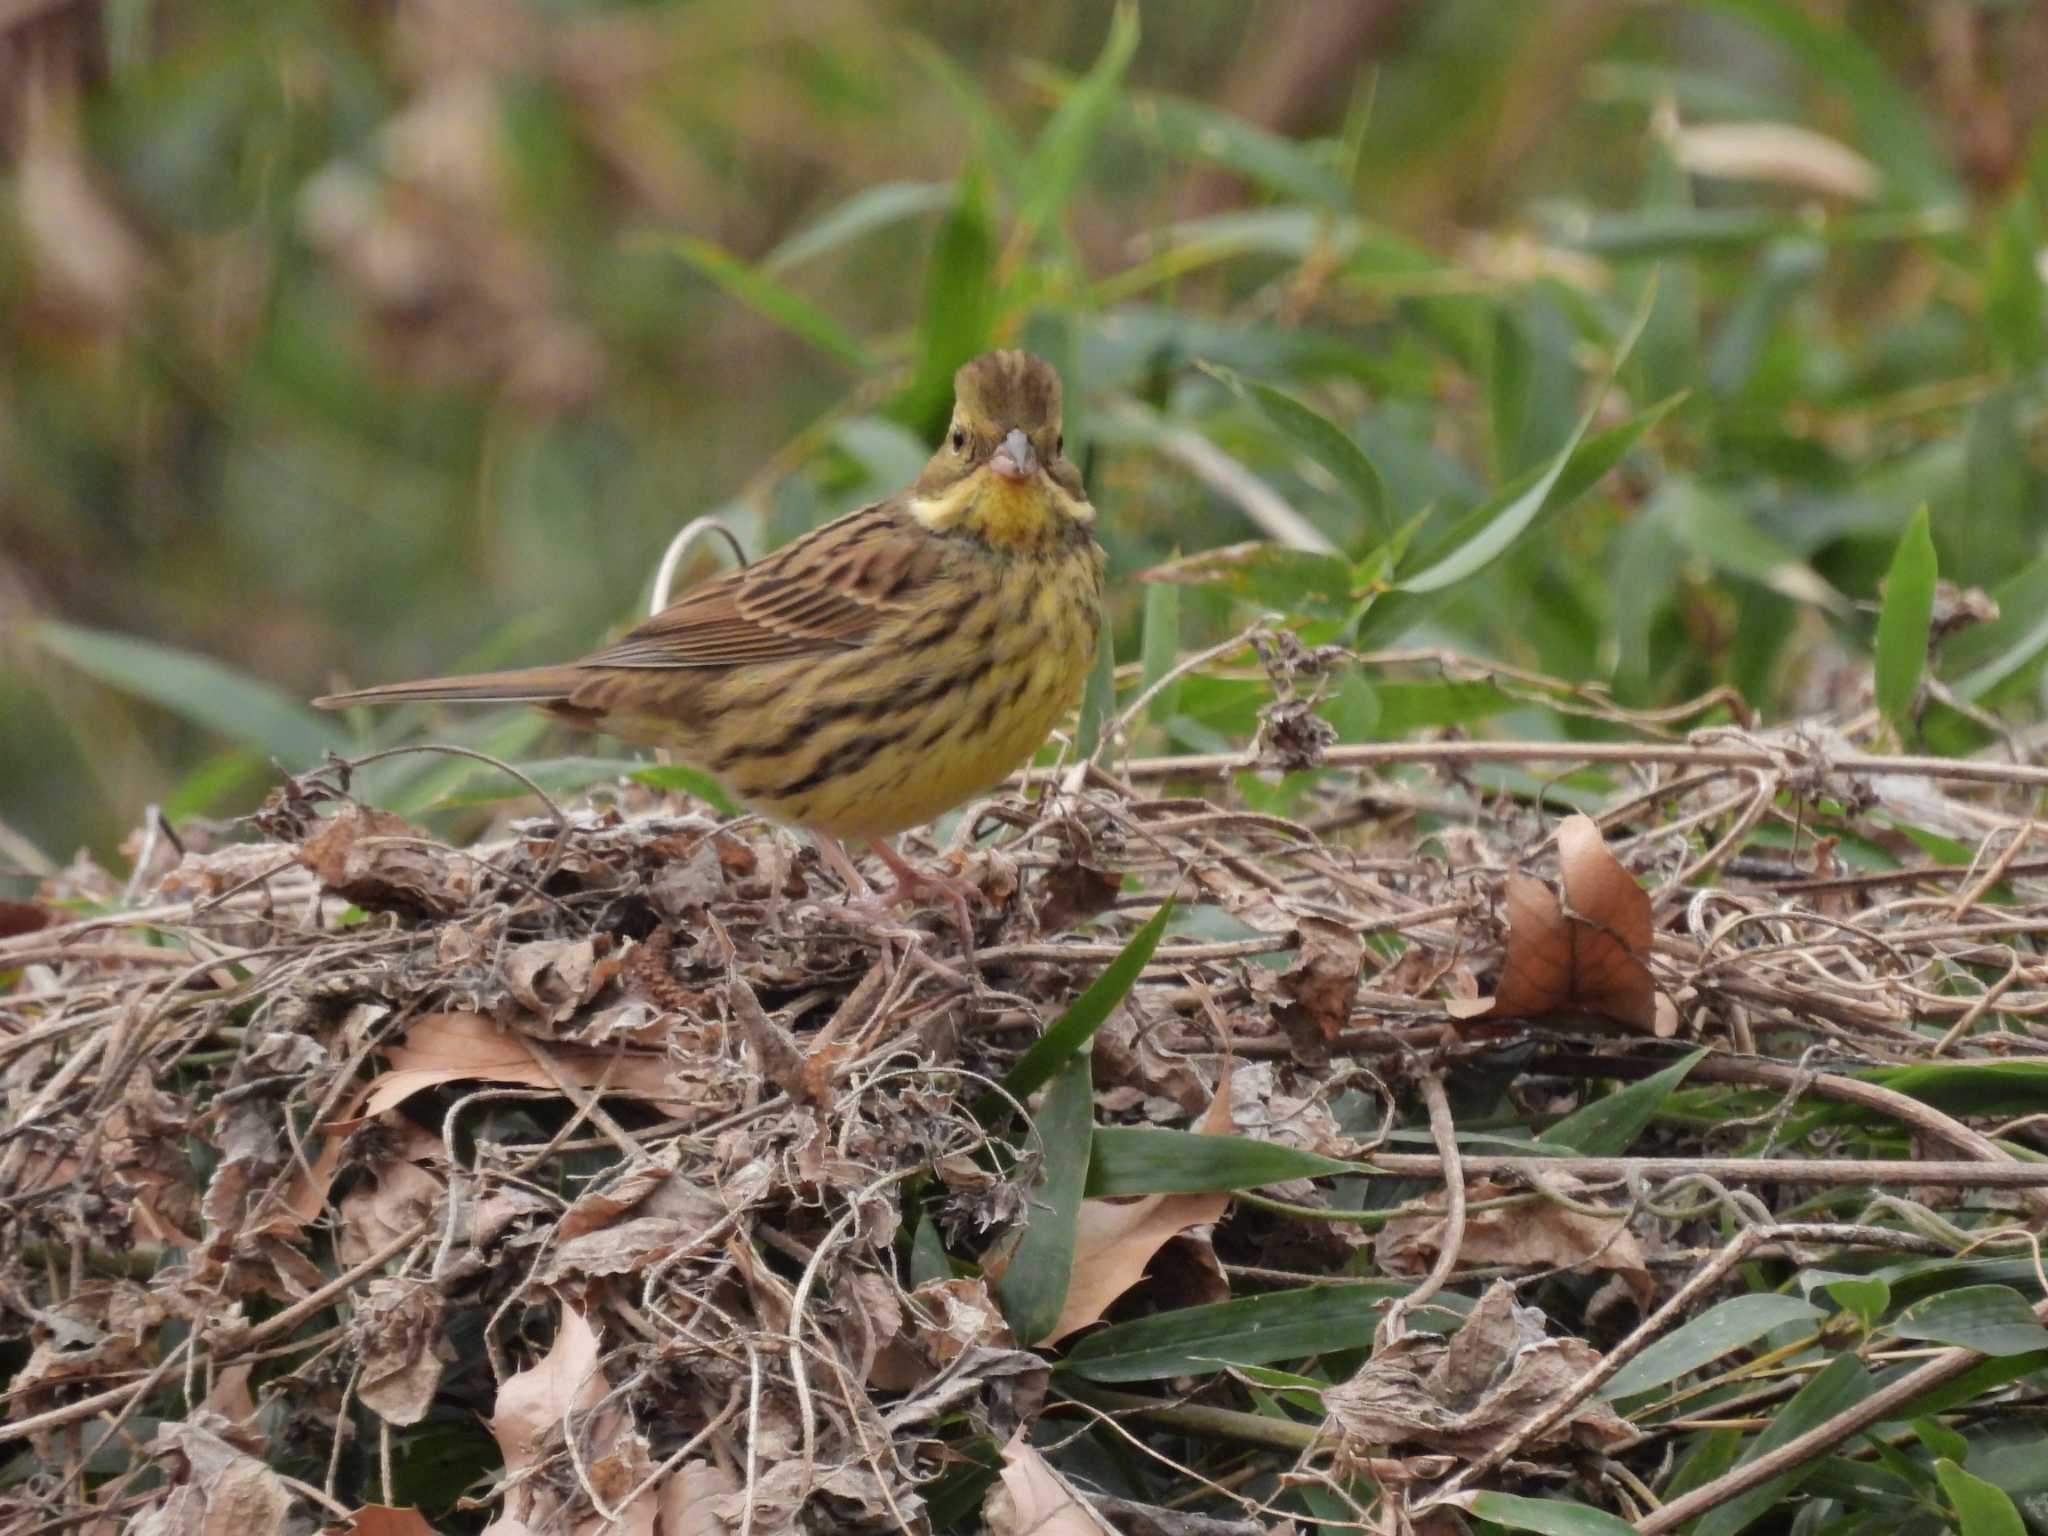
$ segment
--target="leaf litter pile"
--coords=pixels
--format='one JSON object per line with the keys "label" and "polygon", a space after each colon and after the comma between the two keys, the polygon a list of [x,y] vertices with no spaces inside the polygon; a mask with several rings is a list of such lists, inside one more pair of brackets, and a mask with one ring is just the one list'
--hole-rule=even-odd
{"label": "leaf litter pile", "polygon": [[[457,849],[351,798],[345,764],[289,781],[233,842],[140,835],[125,883],[82,861],[0,913],[1,1530],[24,1532],[447,1531],[1241,1533],[1337,1529],[1735,1532],[1794,1503],[1812,1529],[1902,1518],[2012,1532],[2048,1491],[2048,1333],[2038,1238],[2048,1206],[2048,850],[2031,819],[2048,773],[2026,765],[1862,756],[1841,739],[1719,731],[1639,743],[1335,745],[1283,697],[1250,755],[1084,767],[970,809],[943,850],[986,893],[971,951],[945,910],[859,915],[797,837],[633,785],[610,788]],[[1322,769],[1277,815],[1270,770]]]}

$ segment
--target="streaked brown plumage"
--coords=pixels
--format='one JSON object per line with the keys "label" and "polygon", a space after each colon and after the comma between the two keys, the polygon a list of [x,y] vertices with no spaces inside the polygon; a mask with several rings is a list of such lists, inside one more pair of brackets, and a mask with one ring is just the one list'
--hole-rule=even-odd
{"label": "streaked brown plumage", "polygon": [[1079,475],[1063,455],[1059,377],[1045,362],[1020,352],[993,352],[960,369],[949,434],[911,489],[822,526],[751,565],[700,585],[617,642],[571,664],[390,685],[317,699],[325,707],[413,700],[530,701],[573,723],[672,751],[723,780],[739,798],[772,816],[814,830],[836,865],[852,873],[834,839],[869,838],[906,887],[922,883],[882,840],[959,805],[1024,763],[1077,698],[1099,635],[1104,563]]}

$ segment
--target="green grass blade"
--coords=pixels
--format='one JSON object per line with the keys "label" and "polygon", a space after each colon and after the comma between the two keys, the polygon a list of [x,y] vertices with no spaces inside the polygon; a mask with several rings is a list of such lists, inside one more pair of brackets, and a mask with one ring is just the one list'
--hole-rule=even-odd
{"label": "green grass blade", "polygon": [[[1175,906],[1170,897],[1064,1013],[1020,1058],[1002,1080],[1002,1087],[1019,1102],[1029,1096],[1085,1049],[1092,1036],[1133,987],[1157,947]],[[1005,1101],[990,1094],[976,1107],[979,1113],[999,1112]]]}
{"label": "green grass blade", "polygon": [[1068,1291],[1091,1148],[1092,1072],[1087,1053],[1072,1055],[1054,1079],[1036,1118],[1037,1140],[1044,1152],[1029,1193],[1024,1227],[997,1287],[997,1294],[1017,1342],[1027,1346],[1048,1335],[1060,1317]]}
{"label": "green grass blade", "polygon": [[1541,1499],[1489,1490],[1476,1493],[1459,1503],[1479,1518],[1513,1529],[1535,1532],[1540,1536],[1629,1536],[1633,1536],[1635,1528],[1623,1519],[1591,1506],[1565,1500]]}
{"label": "green grass blade", "polygon": [[1942,1491],[1955,1511],[1961,1536],[2025,1536],[2026,1527],[2011,1497],[1997,1485],[1966,1472],[1952,1460],[1944,1457],[1936,1460],[1935,1469]]}
{"label": "green grass blade", "polygon": [[1092,758],[1101,746],[1116,712],[1114,633],[1109,612],[1105,607],[1102,617],[1095,659],[1084,687],[1077,729],[1076,751],[1082,759]]}
{"label": "green grass blade", "polygon": [[1899,1337],[1970,1348],[1991,1356],[2017,1356],[2048,1348],[2048,1332],[2020,1292],[2002,1285],[1979,1285],[1938,1292],[1909,1308],[1891,1323],[1891,1332]]}
{"label": "green grass blade", "polygon": [[[1278,1291],[1161,1313],[1110,1326],[1079,1341],[1067,1357],[1066,1368],[1095,1382],[1125,1382],[1213,1372],[1222,1364],[1250,1365],[1303,1358],[1370,1345],[1381,1315],[1376,1303],[1392,1300],[1413,1288],[1408,1280],[1381,1280]],[[1469,1303],[1455,1297],[1442,1297],[1415,1317],[1416,1327],[1447,1330]]]}
{"label": "green grass blade", "polygon": [[1880,710],[1902,738],[1908,733],[1926,659],[1937,580],[1937,555],[1930,531],[1928,509],[1924,504],[1914,513],[1897,548],[1885,586],[1875,640],[1875,687]]}
{"label": "green grass blade", "polygon": [[[1736,1466],[1747,1465],[1789,1441],[1837,1416],[1868,1396],[1875,1385],[1856,1356],[1844,1353],[1815,1376],[1772,1418],[1768,1427],[1748,1443]],[[1816,1469],[1810,1463],[1757,1486],[1706,1512],[1693,1528],[1694,1536],[1735,1536],[1767,1513]]]}
{"label": "green grass blade", "polygon": [[1796,1297],[1767,1293],[1729,1298],[1648,1347],[1599,1390],[1602,1396],[1612,1399],[1627,1397],[1670,1383],[1789,1324],[1820,1322],[1825,1315],[1820,1307]]}
{"label": "green grass blade", "polygon": [[1067,203],[1101,125],[1115,101],[1122,78],[1136,51],[1140,33],[1137,6],[1123,3],[1114,11],[1106,41],[1094,65],[1058,106],[1031,149],[1019,191],[1018,229],[1027,237],[1046,227]]}
{"label": "green grass blade", "polygon": [[1203,1134],[1164,1128],[1118,1126],[1097,1128],[1088,1186],[1091,1199],[1153,1194],[1211,1192],[1253,1188],[1294,1179],[1359,1173],[1358,1166],[1283,1145],[1240,1136]]}
{"label": "green grass blade", "polygon": [[[1141,636],[1142,689],[1149,689],[1169,672],[1180,658],[1181,607],[1179,584],[1171,582],[1146,583]],[[1153,723],[1163,725],[1173,717],[1177,710],[1181,688],[1179,680],[1160,689],[1148,707],[1148,714]]]}
{"label": "green grass blade", "polygon": [[1616,1093],[1598,1097],[1544,1131],[1537,1139],[1542,1144],[1569,1148],[1589,1156],[1622,1156],[1706,1051],[1700,1050],[1651,1076]]}
{"label": "green grass blade", "polygon": [[[1562,481],[1590,431],[1617,371],[1623,366],[1647,323],[1655,298],[1656,284],[1646,284],[1642,299],[1591,402],[1568,439],[1529,484],[1518,490],[1512,486],[1467,519],[1473,533],[1428,567],[1398,582],[1399,590],[1423,595],[1455,586],[1495,560],[1528,531]],[[1669,402],[1637,417],[1646,431],[1649,423],[1642,419],[1669,408]]]}
{"label": "green grass blade", "polygon": [[759,272],[774,276],[889,226],[946,209],[954,201],[954,189],[945,182],[889,181],[862,189],[814,222],[783,240],[759,262]]}
{"label": "green grass blade", "polygon": [[38,647],[115,689],[146,700],[230,740],[262,750],[294,770],[314,764],[329,750],[343,748],[347,738],[338,718],[331,723],[282,690],[200,654],[134,637],[48,620],[33,627],[28,634]]}
{"label": "green grass blade", "polygon": [[662,240],[664,248],[775,323],[858,372],[871,372],[875,364],[862,344],[820,308],[761,269],[751,267],[711,241],[690,235]]}
{"label": "green grass blade", "polygon": [[1243,397],[1252,401],[1275,427],[1334,478],[1369,527],[1373,542],[1383,542],[1393,536],[1394,527],[1383,478],[1369,457],[1344,429],[1294,396],[1271,385],[1239,377],[1232,369],[1206,362],[1201,367]]}

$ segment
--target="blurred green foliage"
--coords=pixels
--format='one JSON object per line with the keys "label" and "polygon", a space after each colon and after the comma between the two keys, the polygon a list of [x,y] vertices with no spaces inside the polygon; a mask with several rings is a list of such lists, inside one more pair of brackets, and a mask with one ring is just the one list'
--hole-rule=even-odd
{"label": "blurred green foliage", "polygon": [[[1939,751],[1983,746],[1993,711],[2025,728],[2039,717],[2048,607],[2040,123],[2048,106],[2048,21],[2035,6],[1717,0],[1659,6],[1199,1],[963,8],[895,1],[109,3],[30,9],[0,40],[0,718],[0,819],[54,857],[115,842],[150,800],[182,815],[234,814],[324,746],[434,732],[526,759],[574,750],[522,716],[323,719],[295,702],[330,685],[573,655],[640,612],[666,540],[690,516],[715,509],[754,553],[907,480],[943,418],[952,368],[992,341],[1024,343],[1056,361],[1117,574],[1119,655],[1156,680],[1180,646],[1214,643],[1263,608],[1296,617],[1314,640],[1460,649],[1666,706],[1727,682],[1768,718],[1870,709],[1881,580],[1903,569],[1915,587],[1887,623],[1886,716]],[[1419,685],[1360,670],[1323,707],[1346,733],[1500,722],[1527,733],[1591,728],[1470,686]],[[1250,732],[1259,684],[1191,676],[1153,703],[1150,746],[1207,751]],[[477,793],[477,765],[434,760],[383,786],[412,809]],[[1920,598],[1934,572],[1997,597],[1999,617],[1954,632],[1955,595]],[[1275,548],[1189,566],[1178,589],[1133,579],[1167,559],[1257,539]],[[1913,643],[1927,623],[1941,642],[1925,689]]]}

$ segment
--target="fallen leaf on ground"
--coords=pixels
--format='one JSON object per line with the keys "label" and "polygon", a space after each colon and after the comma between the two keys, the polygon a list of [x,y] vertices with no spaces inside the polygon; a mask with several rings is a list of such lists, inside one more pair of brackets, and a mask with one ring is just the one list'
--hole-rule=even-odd
{"label": "fallen leaf on ground", "polygon": [[699,1460],[687,1462],[664,1480],[657,1492],[658,1517],[656,1526],[661,1536],[726,1536],[732,1528],[716,1513],[715,1502],[739,1491],[739,1482],[728,1469],[710,1462]]}
{"label": "fallen leaf on ground", "polygon": [[983,1518],[990,1536],[1118,1536],[1113,1527],[1100,1517],[1024,1437],[1021,1427],[1001,1452],[1003,1464],[998,1481],[990,1487],[983,1504]]}
{"label": "fallen leaf on ground", "polygon": [[436,1530],[416,1508],[373,1505],[364,1506],[349,1515],[345,1536],[438,1536]]}
{"label": "fallen leaf on ground", "polygon": [[202,1411],[191,1421],[163,1423],[146,1448],[169,1482],[158,1502],[128,1528],[136,1536],[282,1536],[295,1498],[275,1471],[229,1442],[200,1419],[226,1427]]}
{"label": "fallen leaf on ground", "polygon": [[455,1357],[443,1331],[445,1299],[436,1283],[421,1278],[386,1276],[370,1279],[360,1296],[351,1330],[363,1364],[356,1395],[388,1424],[401,1427],[419,1422],[430,1407],[446,1363]]}
{"label": "fallen leaf on ground", "polygon": [[[1516,1304],[1511,1285],[1496,1280],[1450,1340],[1427,1334],[1408,1334],[1385,1347],[1350,1379],[1324,1392],[1326,1418],[1318,1441],[1335,1449],[1341,1460],[1364,1460],[1375,1447],[1401,1445],[1466,1457],[1495,1448],[1501,1437],[1530,1420],[1600,1362],[1600,1353],[1580,1339],[1546,1337],[1542,1313]],[[1526,1445],[1525,1451],[1566,1442],[1585,1449],[1606,1450],[1630,1438],[1633,1432],[1605,1402],[1593,1397]]]}
{"label": "fallen leaf on ground", "polygon": [[[1061,1314],[1043,1342],[1050,1344],[1101,1319],[1113,1302],[1141,1280],[1154,1255],[1171,1240],[1191,1227],[1214,1223],[1229,1209],[1228,1192],[1198,1192],[1120,1200],[1084,1199],[1079,1210],[1070,1281]],[[1230,1090],[1227,1072],[1198,1128],[1204,1134],[1231,1135]]]}
{"label": "fallen leaf on ground", "polygon": [[515,1373],[500,1386],[489,1427],[504,1459],[504,1475],[509,1478],[539,1463],[544,1442],[570,1412],[587,1412],[603,1399],[607,1386],[597,1368],[599,1339],[583,1314],[565,1303],[561,1308],[556,1337],[546,1354],[524,1371]]}
{"label": "fallen leaf on ground", "polygon": [[1649,896],[1607,848],[1595,821],[1581,813],[1562,821],[1556,834],[1564,902],[1542,881],[1518,871],[1507,875],[1503,904],[1507,927],[1506,953],[1496,994],[1492,999],[1447,1008],[1457,1018],[1518,1018],[1576,1009],[1600,1014],[1643,1032],[1669,1038],[1678,1025],[1675,1009],[1658,991],[1644,958],[1650,953],[1653,933]]}
{"label": "fallen leaf on ground", "polygon": [[[1537,1195],[1493,1209],[1469,1211],[1456,1258],[1460,1268],[1498,1266],[1560,1270],[1593,1268],[1615,1272],[1624,1279],[1641,1307],[1654,1299],[1655,1283],[1639,1240],[1627,1228],[1627,1211],[1617,1210],[1611,1218],[1589,1215]],[[1441,1248],[1446,1220],[1446,1195],[1440,1192],[1403,1205],[1384,1225],[1374,1245],[1377,1264],[1390,1275],[1419,1276],[1428,1272]],[[1468,1197],[1474,1205],[1523,1193],[1484,1179],[1471,1185]],[[1548,1173],[1545,1182],[1570,1195],[1584,1186],[1566,1174]]]}
{"label": "fallen leaf on ground", "polygon": [[301,846],[297,857],[327,889],[368,910],[402,909],[446,917],[465,910],[476,894],[472,861],[456,856],[393,813],[349,804],[319,826]]}

